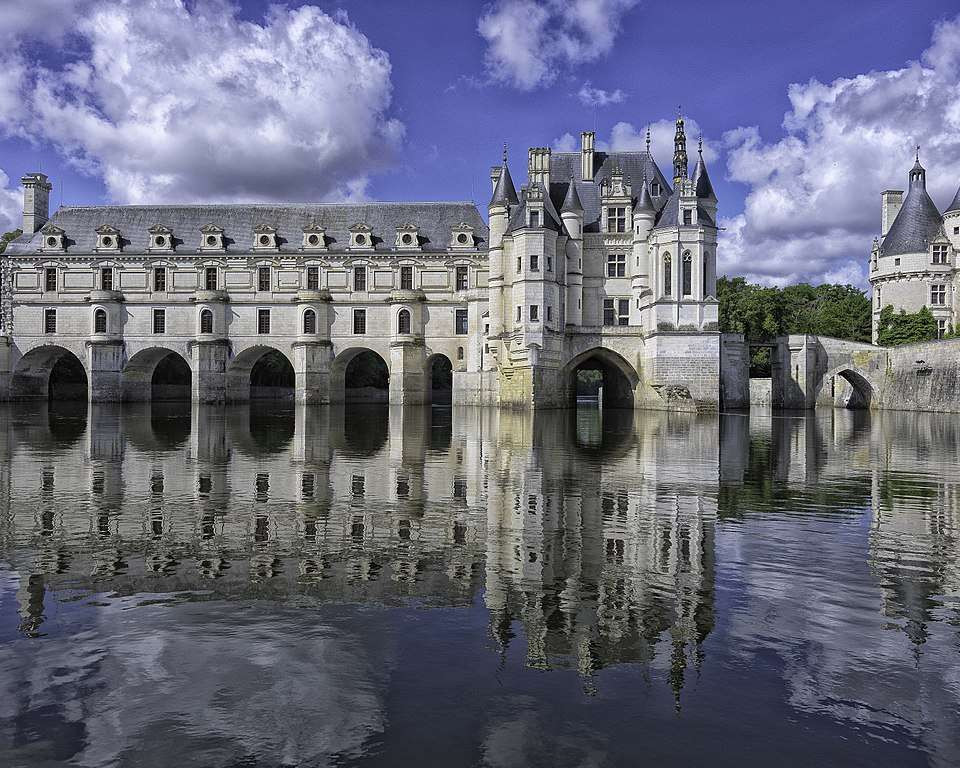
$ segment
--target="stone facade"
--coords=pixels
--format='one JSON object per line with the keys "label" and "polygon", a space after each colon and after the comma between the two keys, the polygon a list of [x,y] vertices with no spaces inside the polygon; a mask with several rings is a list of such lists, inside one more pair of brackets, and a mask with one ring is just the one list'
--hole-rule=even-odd
{"label": "stone facade", "polygon": [[0,395],[16,398],[47,398],[53,369],[74,358],[84,370],[90,401],[145,400],[156,395],[158,365],[175,354],[188,369],[193,400],[201,402],[244,401],[252,397],[252,372],[270,352],[279,352],[292,368],[296,401],[306,403],[340,402],[349,397],[351,361],[364,352],[374,352],[388,372],[390,403],[430,402],[437,360],[452,368],[452,398],[455,403],[526,408],[568,406],[574,401],[578,371],[600,371],[604,402],[614,405],[688,409],[717,407],[720,394],[720,335],[717,329],[716,272],[716,200],[702,156],[689,175],[683,120],[678,118],[672,184],[662,173],[648,150],[609,154],[595,150],[593,133],[583,133],[580,152],[528,151],[528,180],[517,193],[505,158],[493,171],[488,225],[471,203],[382,203],[343,205],[64,206],[48,217],[49,180],[41,173],[24,177],[24,235],[11,243],[3,259],[0,364]]}
{"label": "stone facade", "polygon": [[960,307],[957,298],[958,282],[957,257],[960,252],[960,189],[942,215],[926,191],[926,171],[920,164],[919,156],[908,177],[909,186],[906,199],[902,190],[887,190],[882,193],[881,220],[881,237],[874,241],[871,257],[869,281],[873,292],[873,339],[876,343],[880,312],[887,306],[913,313],[927,306],[936,318],[940,337],[958,326]]}

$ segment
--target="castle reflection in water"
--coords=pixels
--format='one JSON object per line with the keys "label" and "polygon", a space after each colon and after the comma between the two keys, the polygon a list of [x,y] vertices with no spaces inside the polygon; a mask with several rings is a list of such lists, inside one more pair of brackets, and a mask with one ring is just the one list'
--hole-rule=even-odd
{"label": "castle reflection in water", "polygon": [[[281,600],[300,595],[325,600],[389,604],[412,599],[434,606],[485,604],[492,647],[503,654],[515,642],[524,642],[528,666],[576,668],[586,678],[606,664],[651,661],[669,646],[669,682],[678,693],[691,666],[699,663],[715,621],[716,533],[718,519],[780,508],[778,488],[795,510],[830,508],[835,493],[838,516],[870,512],[869,557],[883,591],[885,612],[920,646],[930,620],[930,595],[959,594],[957,490],[952,480],[917,474],[930,443],[960,443],[960,431],[953,422],[832,411],[790,418],[599,411],[517,412],[470,408],[332,407],[140,406],[92,405],[80,409],[0,410],[0,547],[21,575],[17,597],[23,635],[40,636],[55,593],[202,593],[212,597]],[[903,565],[904,541],[926,562],[944,563],[935,573],[916,573]],[[915,514],[900,514],[920,498],[930,501]]]}

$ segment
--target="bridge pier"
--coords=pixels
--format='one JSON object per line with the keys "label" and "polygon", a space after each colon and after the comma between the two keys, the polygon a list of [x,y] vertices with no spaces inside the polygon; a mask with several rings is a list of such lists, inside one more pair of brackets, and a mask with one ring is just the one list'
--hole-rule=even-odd
{"label": "bridge pier", "polygon": [[390,344],[390,361],[389,404],[394,405],[419,405],[429,402],[429,389],[430,383],[426,369],[426,357],[424,345],[417,341],[397,341]]}
{"label": "bridge pier", "polygon": [[196,403],[224,403],[226,399],[227,381],[227,365],[229,357],[229,342],[224,339],[193,342],[190,350],[192,375],[192,401]]}
{"label": "bridge pier", "polygon": [[331,402],[330,381],[333,350],[331,342],[324,340],[295,342],[292,351],[292,359],[295,375],[295,401],[300,404],[322,404]]}
{"label": "bridge pier", "polygon": [[122,341],[109,339],[101,341],[88,341],[87,346],[88,398],[90,403],[111,402],[120,402],[122,395],[122,374],[125,361],[125,349]]}

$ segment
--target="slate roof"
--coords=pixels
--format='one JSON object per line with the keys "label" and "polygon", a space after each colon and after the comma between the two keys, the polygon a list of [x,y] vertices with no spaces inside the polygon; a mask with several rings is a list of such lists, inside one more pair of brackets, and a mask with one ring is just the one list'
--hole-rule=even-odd
{"label": "slate roof", "polygon": [[509,169],[505,160],[502,166],[501,172],[491,198],[489,205],[492,206],[496,204],[516,205],[519,201],[515,187],[510,174]]}
{"label": "slate roof", "polygon": [[645,151],[635,152],[595,153],[593,183],[582,178],[581,153],[552,152],[550,158],[550,195],[555,207],[561,208],[569,187],[569,179],[573,178],[584,212],[584,232],[597,232],[600,228],[601,207],[600,200],[600,183],[612,176],[614,168],[619,167],[625,178],[632,185],[635,195],[639,195],[645,172],[648,184],[657,181],[661,187],[661,194],[650,198],[657,213],[662,209],[672,191],[670,186],[651,155]]}
{"label": "slate roof", "polygon": [[584,210],[577,191],[577,185],[574,183],[570,183],[561,208],[561,213],[569,212],[578,213],[582,213]]}
{"label": "slate roof", "polygon": [[703,199],[712,199],[714,202],[717,199],[709,177],[701,150],[693,175],[693,180],[697,197]]}
{"label": "slate roof", "polygon": [[947,208],[944,213],[956,211],[960,211],[960,189],[959,187],[953,199],[953,200]]}
{"label": "slate roof", "polygon": [[[675,190],[662,208],[660,215],[655,224],[653,229],[662,228],[670,228],[679,226],[681,221],[680,210],[680,196],[679,192]],[[716,225],[706,208],[698,198],[697,211],[697,218],[698,226],[706,226],[715,227]]]}
{"label": "slate roof", "polygon": [[[918,163],[911,172],[910,188],[899,212],[882,243],[880,253],[885,256],[925,252],[940,230],[942,223],[941,215],[926,191],[923,170]],[[919,174],[914,176],[919,169]]]}
{"label": "slate roof", "polygon": [[[553,202],[550,197],[546,195],[544,189],[544,219],[541,225],[546,228],[559,232],[564,232],[565,228]],[[524,194],[524,202],[514,208],[511,213],[506,232],[509,233],[526,226],[526,203]],[[527,187],[521,188],[525,191]]]}
{"label": "slate roof", "polygon": [[[315,224],[325,228],[327,251],[342,252],[349,246],[351,226],[364,223],[372,232],[376,252],[394,252],[396,230],[410,223],[418,227],[422,252],[445,252],[451,241],[451,230],[462,222],[472,226],[476,245],[484,247],[488,239],[488,228],[474,204],[469,202],[373,203],[357,204],[262,204],[139,206],[69,206],[59,208],[49,221],[66,232],[67,254],[92,252],[97,244],[96,229],[104,224],[119,228],[123,244],[121,255],[146,252],[150,241],[149,228],[159,224],[171,228],[179,252],[195,253],[200,247],[201,227],[212,224],[223,228],[227,253],[253,253],[254,227],[265,224],[276,228],[280,253],[300,253],[304,225]],[[10,243],[6,253],[11,256],[39,253],[43,234],[23,235]]]}

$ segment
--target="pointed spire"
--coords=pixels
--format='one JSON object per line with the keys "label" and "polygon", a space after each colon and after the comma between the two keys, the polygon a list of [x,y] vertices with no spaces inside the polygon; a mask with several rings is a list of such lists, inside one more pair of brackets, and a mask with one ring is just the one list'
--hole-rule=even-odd
{"label": "pointed spire", "polygon": [[650,155],[651,139],[651,129],[649,123],[646,130],[646,151],[648,156]]}
{"label": "pointed spire", "polygon": [[489,206],[500,205],[510,206],[519,204],[519,199],[514,184],[510,175],[507,160],[507,146],[505,142],[503,153],[503,161],[500,175],[490,201]]}
{"label": "pointed spire", "polygon": [[687,178],[688,167],[688,163],[686,147],[686,141],[683,116],[679,115],[676,122],[674,165],[674,186],[678,185]]}
{"label": "pointed spire", "polygon": [[698,143],[698,160],[693,173],[693,180],[697,198],[716,201],[716,196],[709,178],[703,156],[702,135]]}
{"label": "pointed spire", "polygon": [[584,210],[577,190],[575,180],[571,175],[567,192],[561,208],[561,214],[570,212],[578,214],[582,214]]}
{"label": "pointed spire", "polygon": [[960,211],[960,187],[958,187],[956,194],[953,199],[953,200],[947,208],[945,212]]}
{"label": "pointed spire", "polygon": [[911,190],[916,186],[925,189],[925,170],[920,163],[919,158],[920,145],[916,145],[915,163],[909,174],[909,186]]}
{"label": "pointed spire", "polygon": [[634,208],[634,213],[636,214],[648,212],[654,214],[655,210],[650,197],[648,187],[646,171],[646,165],[644,167],[641,184],[641,190]]}

